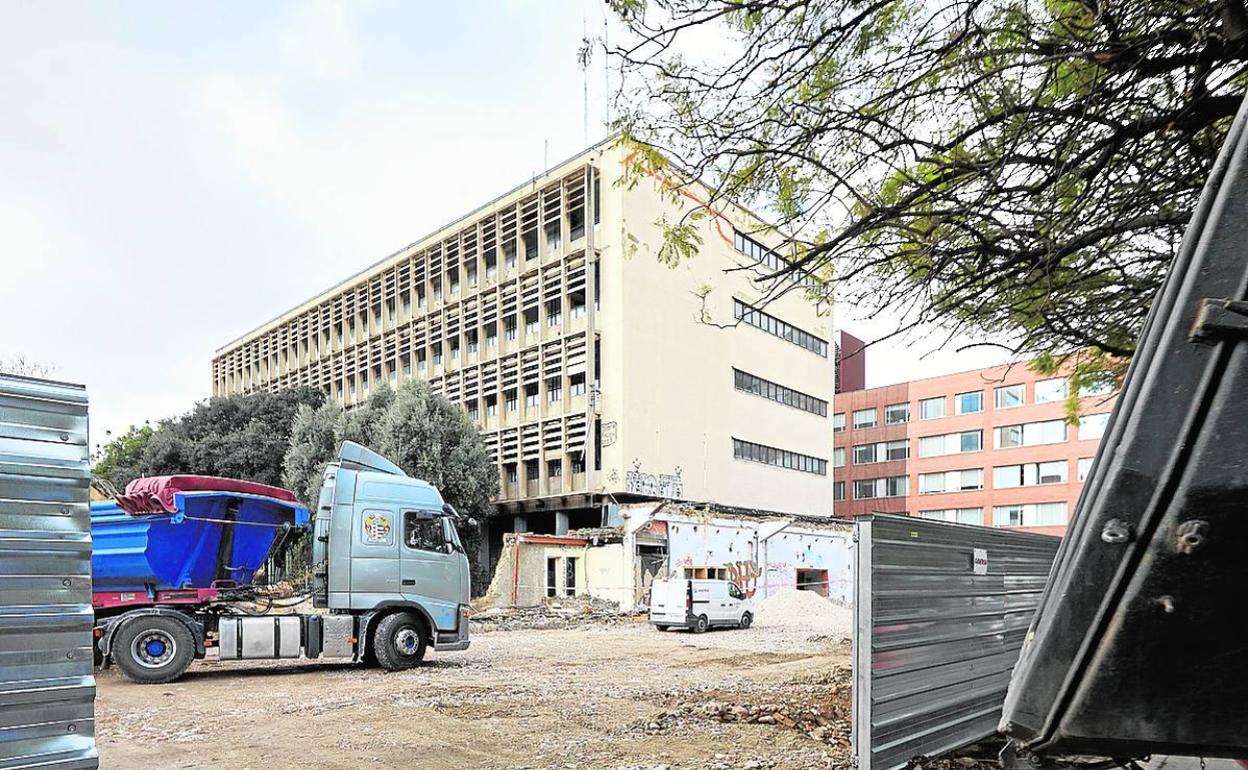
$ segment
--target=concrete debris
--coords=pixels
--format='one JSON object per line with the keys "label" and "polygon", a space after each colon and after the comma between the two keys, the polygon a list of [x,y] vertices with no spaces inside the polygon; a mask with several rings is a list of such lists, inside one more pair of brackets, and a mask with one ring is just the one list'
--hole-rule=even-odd
{"label": "concrete debris", "polygon": [[645,615],[634,613],[622,613],[614,603],[587,597],[576,597],[549,601],[545,604],[533,607],[489,607],[473,613],[470,619],[472,623],[471,634],[497,631],[560,629],[597,624],[612,625],[645,622]]}
{"label": "concrete debris", "polygon": [[768,725],[784,730],[797,732],[847,754],[850,749],[850,704],[851,672],[849,666],[842,666],[829,673],[811,678],[791,680],[771,692],[769,701],[750,703],[746,699],[761,694],[757,689],[742,695],[719,692],[707,693],[708,700],[684,703],[634,724],[634,729],[650,736],[662,735],[691,722],[706,720],[722,723]]}

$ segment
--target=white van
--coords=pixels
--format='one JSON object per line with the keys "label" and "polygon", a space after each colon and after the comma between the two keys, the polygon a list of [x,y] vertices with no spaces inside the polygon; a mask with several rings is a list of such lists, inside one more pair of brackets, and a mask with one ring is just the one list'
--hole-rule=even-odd
{"label": "white van", "polygon": [[660,579],[652,583],[649,622],[661,631],[674,627],[682,627],[701,633],[714,626],[748,628],[753,621],[752,603],[735,583],[725,580],[703,579]]}

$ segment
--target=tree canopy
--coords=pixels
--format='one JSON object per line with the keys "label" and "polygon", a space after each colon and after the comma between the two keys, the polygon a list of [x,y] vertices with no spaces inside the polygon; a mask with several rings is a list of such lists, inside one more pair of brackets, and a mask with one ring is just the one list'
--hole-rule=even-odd
{"label": "tree canopy", "polygon": [[120,491],[129,481],[142,475],[140,471],[143,453],[155,431],[148,423],[140,427],[130,426],[126,433],[114,438],[101,447],[93,462],[92,471],[94,475],[105,479]]}
{"label": "tree canopy", "polygon": [[268,392],[212,398],[199,403],[188,413],[160,422],[154,430],[149,427],[131,430],[102,447],[94,468],[94,473],[107,479],[120,489],[136,477],[184,473],[224,476],[273,485],[281,485],[284,459],[288,446],[291,424],[300,406],[319,407],[324,400],[324,393],[317,388],[301,387]]}
{"label": "tree canopy", "polygon": [[[477,429],[464,411],[433,391],[426,381],[408,380],[396,392],[387,387],[379,388],[364,403],[347,410],[332,401],[315,408],[302,405],[294,418],[285,459],[284,484],[308,504],[315,506],[324,469],[335,457],[342,440],[354,440],[384,455],[411,476],[430,482],[463,517],[484,518],[495,511],[491,501],[498,491],[499,477]],[[483,587],[489,579],[476,559],[480,528],[461,522],[459,530],[473,565],[473,584]]]}
{"label": "tree canopy", "polygon": [[[1026,354],[1059,354],[1086,349],[1110,362],[1128,357],[1244,91],[1248,46],[1248,19],[1243,0],[1110,3],[1103,0],[952,0],[609,0],[630,33],[612,52],[622,70],[620,127],[649,151],[633,156],[643,170],[666,155],[681,161],[685,180],[701,179],[715,188],[715,197],[762,207],[788,239],[789,268],[833,279],[817,289],[868,314],[887,308],[902,317],[903,326],[931,323]],[[791,291],[801,284],[772,280],[770,285]]]}

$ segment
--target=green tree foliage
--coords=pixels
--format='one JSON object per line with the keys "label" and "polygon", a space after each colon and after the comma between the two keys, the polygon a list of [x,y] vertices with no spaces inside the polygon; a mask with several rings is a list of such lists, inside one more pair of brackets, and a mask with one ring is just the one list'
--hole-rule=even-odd
{"label": "green tree foliage", "polygon": [[426,382],[411,379],[394,392],[386,386],[374,392],[364,403],[347,411],[332,401],[315,408],[305,405],[298,410],[292,425],[285,461],[284,484],[314,508],[325,466],[335,458],[342,441],[351,439],[381,453],[410,475],[431,482],[462,516],[459,529],[473,567],[473,585],[482,589],[489,579],[476,559],[481,528],[466,523],[469,518],[480,520],[493,513],[492,498],[498,494],[498,475],[476,427],[463,410],[432,391]]}
{"label": "green tree foliage", "polygon": [[102,447],[93,459],[92,474],[105,479],[119,490],[123,489],[128,482],[142,475],[140,471],[142,455],[155,431],[149,424],[138,427],[132,426],[122,435],[114,438]]}
{"label": "green tree foliage", "polygon": [[212,398],[198,404],[187,414],[161,422],[144,447],[138,465],[139,475],[148,476],[182,473],[192,473],[236,478],[272,485],[281,485],[284,458],[288,448],[291,426],[296,413],[301,406],[318,407],[324,402],[324,393],[317,388],[301,387],[268,392]]}
{"label": "green tree foliage", "polygon": [[1023,354],[1067,355],[1072,350],[1094,350],[1104,366],[1120,367],[1132,353],[1138,333],[1244,91],[1248,30],[1244,0],[1113,3],[1097,0],[868,0],[609,0],[631,33],[613,52],[622,70],[623,130],[649,150],[632,156],[641,167],[659,150],[683,161],[686,179],[704,179],[721,197],[764,208],[782,232],[797,233],[786,252],[794,267],[835,280],[837,299],[868,314],[883,309],[904,314],[903,326],[934,323]]}

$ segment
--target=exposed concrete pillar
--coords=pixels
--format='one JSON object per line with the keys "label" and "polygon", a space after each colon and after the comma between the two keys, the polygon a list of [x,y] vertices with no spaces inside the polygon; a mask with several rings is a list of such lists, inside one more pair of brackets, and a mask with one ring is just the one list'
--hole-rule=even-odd
{"label": "exposed concrete pillar", "polygon": [[569,530],[569,517],[566,512],[556,511],[555,514],[555,535],[566,535]]}
{"label": "exposed concrete pillar", "polygon": [[524,516],[516,515],[513,520],[513,532],[517,533],[521,533],[529,531],[527,520]]}

